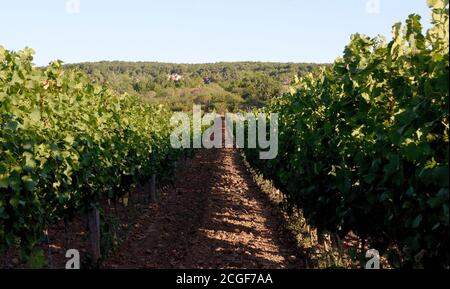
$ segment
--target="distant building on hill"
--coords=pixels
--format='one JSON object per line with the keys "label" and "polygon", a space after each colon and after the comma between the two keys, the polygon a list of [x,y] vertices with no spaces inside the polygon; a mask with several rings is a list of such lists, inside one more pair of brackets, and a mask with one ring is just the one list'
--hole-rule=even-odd
{"label": "distant building on hill", "polygon": [[177,82],[181,80],[182,78],[182,76],[176,73],[172,74],[169,74],[168,76],[168,80],[171,81]]}

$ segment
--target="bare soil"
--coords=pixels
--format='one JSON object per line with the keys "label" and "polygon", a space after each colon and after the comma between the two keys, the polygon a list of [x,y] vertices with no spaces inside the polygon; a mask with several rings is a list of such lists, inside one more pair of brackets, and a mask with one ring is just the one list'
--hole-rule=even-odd
{"label": "bare soil", "polygon": [[134,226],[134,230],[129,233],[117,253],[103,263],[103,268],[304,268],[305,265],[294,241],[289,238],[278,217],[276,210],[264,194],[254,182],[251,176],[246,170],[237,151],[233,149],[215,149],[211,150],[201,150],[181,171],[172,190],[165,194],[153,215],[142,216]]}

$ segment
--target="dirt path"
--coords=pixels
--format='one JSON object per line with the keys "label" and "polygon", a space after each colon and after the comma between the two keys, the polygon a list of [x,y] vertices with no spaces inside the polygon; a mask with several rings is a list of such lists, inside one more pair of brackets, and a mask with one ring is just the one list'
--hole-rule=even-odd
{"label": "dirt path", "polygon": [[288,238],[280,224],[277,215],[264,194],[259,189],[245,168],[237,151],[233,149],[214,149],[210,150],[202,150],[191,160],[186,165],[178,177],[173,190],[164,195],[153,216],[142,216],[115,256],[105,262],[104,267],[111,268],[300,268],[304,266],[295,246]]}

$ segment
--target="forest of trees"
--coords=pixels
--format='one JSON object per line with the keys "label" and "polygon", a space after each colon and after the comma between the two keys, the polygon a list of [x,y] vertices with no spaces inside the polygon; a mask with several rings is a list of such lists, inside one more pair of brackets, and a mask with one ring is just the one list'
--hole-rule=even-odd
{"label": "forest of trees", "polygon": [[127,93],[141,96],[145,101],[169,104],[173,110],[192,110],[192,103],[202,104],[203,108],[209,111],[214,110],[219,112],[228,111],[244,110],[253,107],[261,107],[267,104],[269,100],[286,92],[295,76],[302,76],[306,73],[317,71],[320,65],[316,64],[290,63],[240,62],[227,63],[223,62],[210,64],[175,64],[151,62],[104,62],[72,64],[66,66],[70,68],[77,68],[87,73],[93,81],[99,84],[106,85],[120,93]]}

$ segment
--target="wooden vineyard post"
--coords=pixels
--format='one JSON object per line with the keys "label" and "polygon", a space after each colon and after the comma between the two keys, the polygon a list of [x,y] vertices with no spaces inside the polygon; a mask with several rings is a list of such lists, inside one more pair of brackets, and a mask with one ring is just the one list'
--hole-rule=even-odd
{"label": "wooden vineyard post", "polygon": [[324,250],[327,251],[328,251],[327,236],[323,231],[319,231],[318,229],[317,236],[318,244],[324,246]]}
{"label": "wooden vineyard post", "polygon": [[156,174],[152,174],[150,186],[150,201],[153,202],[157,202],[156,182]]}
{"label": "wooden vineyard post", "polygon": [[133,194],[133,190],[131,188],[128,193],[128,204],[129,204],[133,203],[131,202]]}
{"label": "wooden vineyard post", "polygon": [[47,246],[48,254],[48,265],[49,269],[53,269],[53,261],[51,249],[50,244],[49,232],[48,229],[45,229],[44,231],[44,235],[46,240],[45,241]]}
{"label": "wooden vineyard post", "polygon": [[342,263],[343,263],[343,250],[341,241],[339,235],[336,233],[332,233],[331,238],[332,239],[332,243],[334,243],[336,248],[338,249],[338,261]]}
{"label": "wooden vineyard post", "polygon": [[97,263],[101,256],[100,245],[100,216],[98,208],[94,207],[88,212],[89,233],[91,246],[92,260],[93,264],[97,264]]}
{"label": "wooden vineyard post", "polygon": [[339,235],[337,233],[333,233],[332,235],[332,239],[336,247],[340,250],[342,250],[342,245]]}
{"label": "wooden vineyard post", "polygon": [[144,201],[148,203],[150,202],[150,191],[149,186],[150,188],[149,182],[145,182],[143,186],[143,191]]}

